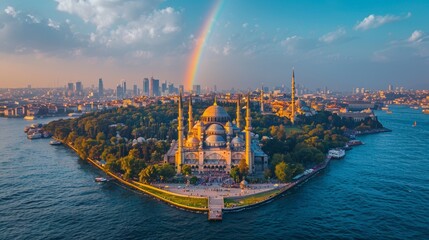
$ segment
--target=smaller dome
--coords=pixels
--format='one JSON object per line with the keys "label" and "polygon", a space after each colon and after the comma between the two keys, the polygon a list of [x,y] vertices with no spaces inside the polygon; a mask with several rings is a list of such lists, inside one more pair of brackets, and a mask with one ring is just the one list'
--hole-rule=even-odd
{"label": "smaller dome", "polygon": [[223,137],[218,135],[210,135],[212,136],[208,136],[205,141],[208,146],[214,147],[218,147],[225,146],[226,143]]}
{"label": "smaller dome", "polygon": [[206,129],[206,133],[209,135],[218,135],[225,134],[225,130],[224,129],[221,125],[217,124],[212,124]]}
{"label": "smaller dome", "polygon": [[187,139],[186,144],[187,146],[192,147],[197,147],[199,144],[199,140],[195,137],[191,137]]}
{"label": "smaller dome", "polygon": [[235,147],[243,147],[245,145],[245,141],[241,138],[237,136],[235,137],[231,140],[231,145],[233,145]]}

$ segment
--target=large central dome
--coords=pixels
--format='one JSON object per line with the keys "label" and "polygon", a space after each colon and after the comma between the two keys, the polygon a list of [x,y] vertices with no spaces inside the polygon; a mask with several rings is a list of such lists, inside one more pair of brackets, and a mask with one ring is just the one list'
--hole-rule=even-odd
{"label": "large central dome", "polygon": [[215,102],[214,104],[206,109],[201,117],[201,121],[202,121],[205,123],[212,122],[216,122],[225,123],[229,121],[230,121],[230,117],[226,111],[220,106],[218,106]]}

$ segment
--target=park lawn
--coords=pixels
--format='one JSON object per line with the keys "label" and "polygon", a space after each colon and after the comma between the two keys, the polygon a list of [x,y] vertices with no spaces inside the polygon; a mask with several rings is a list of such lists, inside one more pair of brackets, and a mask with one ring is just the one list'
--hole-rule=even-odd
{"label": "park lawn", "polygon": [[224,201],[224,205],[226,208],[237,207],[241,207],[256,204],[271,198],[278,195],[278,194],[282,192],[281,189],[275,189],[268,191],[251,195],[238,198],[225,198]]}
{"label": "park lawn", "polygon": [[199,198],[184,196],[179,196],[171,194],[169,194],[163,191],[159,191],[155,189],[151,188],[148,187],[143,184],[136,182],[134,183],[138,185],[138,187],[157,196],[162,199],[165,199],[178,204],[191,207],[202,208],[208,208],[208,199],[206,198]]}

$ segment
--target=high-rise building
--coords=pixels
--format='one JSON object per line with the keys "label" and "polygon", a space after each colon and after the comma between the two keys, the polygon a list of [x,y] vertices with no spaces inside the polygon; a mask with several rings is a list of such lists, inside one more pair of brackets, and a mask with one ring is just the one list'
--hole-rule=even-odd
{"label": "high-rise building", "polygon": [[184,85],[179,85],[179,92],[182,92],[183,94],[184,90]]}
{"label": "high-rise building", "polygon": [[160,86],[159,82],[160,83],[159,79],[153,79],[153,96],[160,96]]}
{"label": "high-rise building", "polygon": [[125,79],[122,83],[122,90],[123,92],[122,97],[125,98],[127,97],[127,89],[126,82]]}
{"label": "high-rise building", "polygon": [[167,94],[167,81],[163,82],[165,83],[162,83],[161,88],[161,92],[163,96],[166,92]]}
{"label": "high-rise building", "polygon": [[152,77],[150,78],[149,87],[149,96],[154,96],[154,89],[153,91],[154,84],[154,80],[156,80]]}
{"label": "high-rise building", "polygon": [[72,92],[74,92],[74,83],[68,83],[67,91]]}
{"label": "high-rise building", "polygon": [[150,83],[149,85],[149,80],[148,78],[144,78],[143,83],[143,93],[145,96],[149,96],[149,89]]}
{"label": "high-rise building", "polygon": [[121,85],[122,84],[118,84],[116,88],[116,97],[118,100],[123,99],[123,89]]}
{"label": "high-rise building", "polygon": [[193,85],[192,88],[193,93],[197,95],[200,95],[201,93],[201,86],[199,85]]}
{"label": "high-rise building", "polygon": [[133,87],[133,94],[134,98],[136,96],[138,96],[138,89],[136,84],[134,84]]}
{"label": "high-rise building", "polygon": [[102,97],[104,94],[104,87],[102,78],[99,79],[98,88],[98,93],[99,97]]}
{"label": "high-rise building", "polygon": [[78,94],[80,94],[84,91],[83,90],[82,82],[76,82],[76,89],[75,89]]}
{"label": "high-rise building", "polygon": [[388,91],[391,92],[393,91],[393,87],[390,83],[388,86]]}
{"label": "high-rise building", "polygon": [[168,94],[174,94],[175,92],[174,84],[170,83],[172,84],[168,84]]}

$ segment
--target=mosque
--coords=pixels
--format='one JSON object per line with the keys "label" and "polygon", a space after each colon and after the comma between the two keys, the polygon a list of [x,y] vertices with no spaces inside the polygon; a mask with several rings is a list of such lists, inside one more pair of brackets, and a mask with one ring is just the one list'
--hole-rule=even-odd
{"label": "mosque", "polygon": [[249,96],[247,97],[245,123],[244,129],[241,128],[240,97],[237,102],[237,110],[235,122],[233,121],[223,107],[219,106],[215,100],[213,105],[208,107],[203,113],[199,121],[194,121],[192,110],[192,97],[189,98],[188,123],[187,137],[185,139],[184,130],[185,132],[182,101],[182,94],[180,94],[178,108],[178,140],[172,142],[170,149],[164,157],[164,161],[175,165],[178,174],[184,165],[189,165],[194,173],[205,173],[216,172],[229,173],[231,169],[239,164],[240,160],[245,159],[247,165],[249,169],[249,174],[256,174],[261,173],[268,168],[268,156],[261,149],[259,145],[259,136],[253,133],[251,125],[250,104]]}

